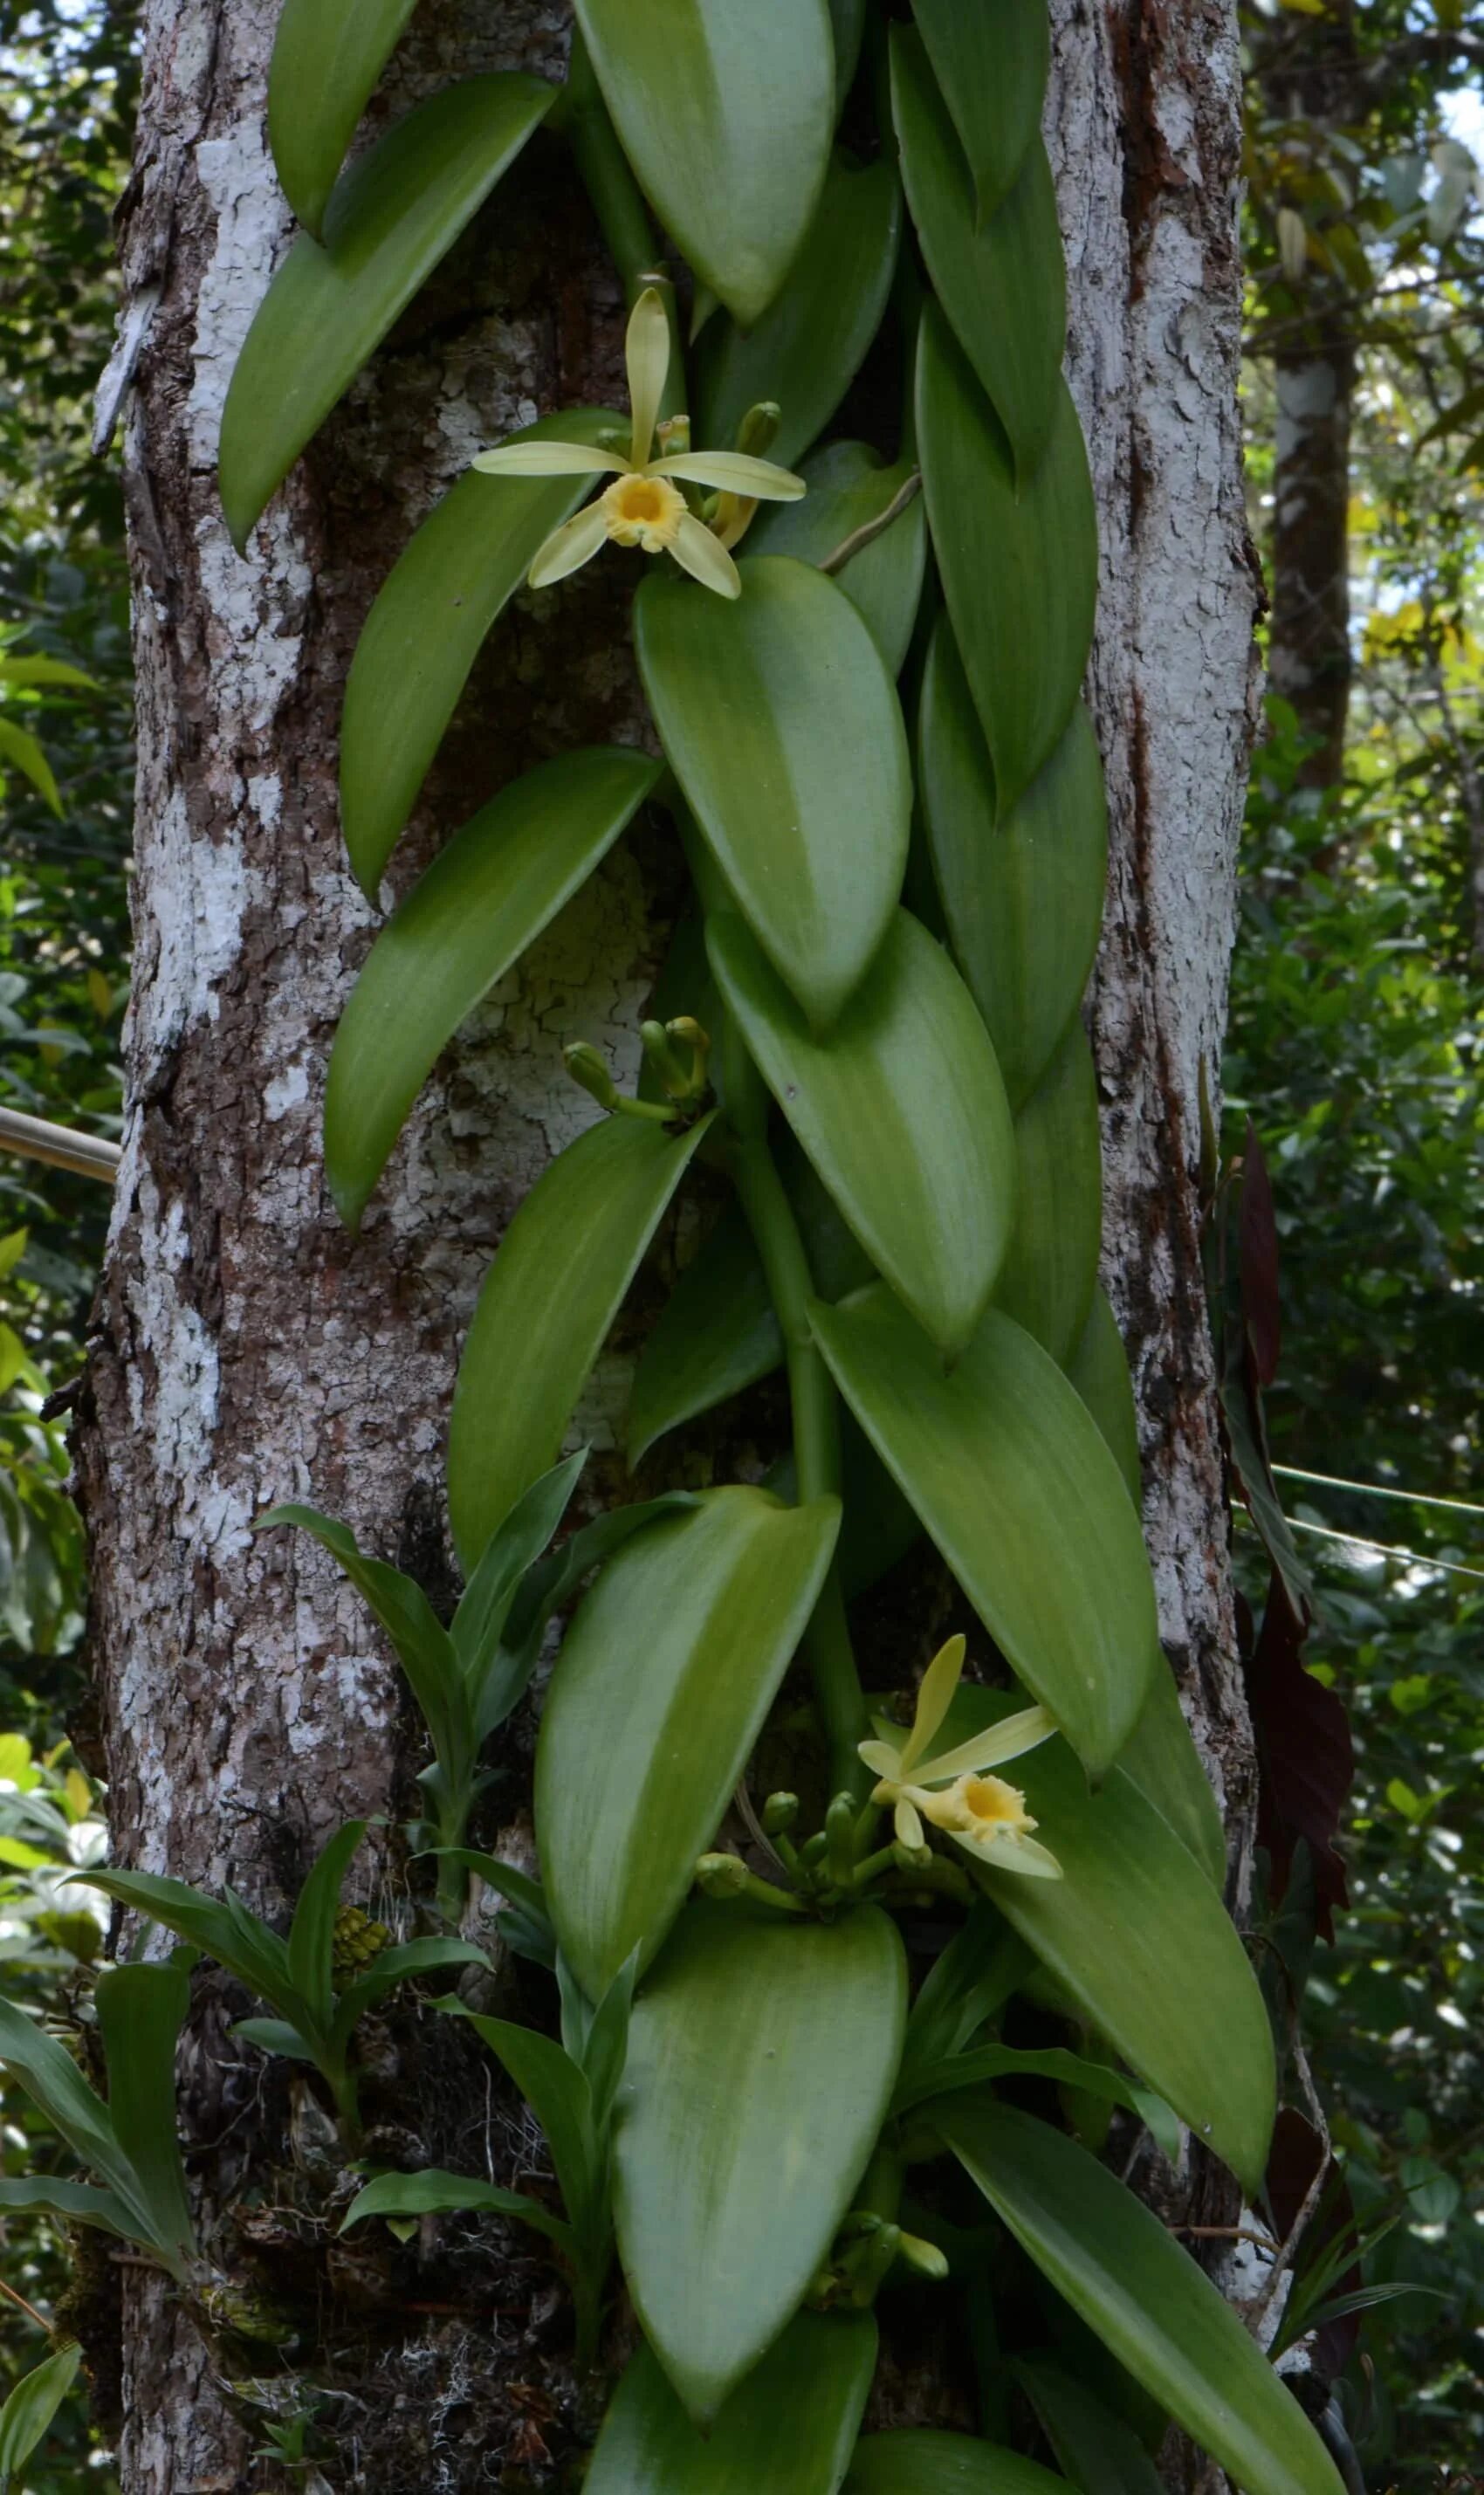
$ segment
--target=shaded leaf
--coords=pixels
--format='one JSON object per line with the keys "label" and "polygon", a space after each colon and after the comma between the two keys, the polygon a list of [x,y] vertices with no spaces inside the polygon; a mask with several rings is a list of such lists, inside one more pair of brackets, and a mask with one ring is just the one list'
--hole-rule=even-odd
{"label": "shaded leaf", "polygon": [[691,1887],[696,1860],[711,1841],[814,1607],[832,1555],[839,1525],[838,1501],[786,1508],[759,1491],[735,1486],[712,1493],[692,1511],[657,1525],[609,1562],[569,1629],[546,1698],[536,1765],[536,1825],[560,1946],[589,1996],[599,1998],[636,1946],[643,1965],[654,1956]]}
{"label": "shaded leaf", "polygon": [[642,2346],[631,2361],[609,2408],[585,2485],[585,2495],[837,2495],[876,2365],[877,2328],[871,2316],[835,2317],[801,2312],[727,2402],[705,2436],[688,2418],[650,2349]]}
{"label": "shaded leaf", "polygon": [[460,2003],[450,2000],[439,2005],[452,2015],[464,2016],[507,2072],[536,2116],[545,2136],[569,2218],[578,2233],[587,2232],[596,2218],[602,2180],[592,2116],[591,2092],[584,2073],[554,2041],[531,2028],[467,2012]]}
{"label": "shaded leaf", "polygon": [[1180,2155],[1180,2125],[1168,2105],[1111,2067],[1061,2048],[1023,2050],[990,2043],[938,2062],[916,2065],[909,2083],[899,2089],[895,2107],[902,2111],[964,2090],[982,2088],[998,2079],[1039,2079],[1067,2089],[1124,2107],[1149,2127],[1163,2152],[1175,2163]]}
{"label": "shaded leaf", "polygon": [[632,1387],[626,1455],[632,1472],[659,1437],[769,1374],[784,1359],[784,1341],[762,1268],[746,1220],[734,1205],[725,1211],[676,1284],[641,1353]]}
{"label": "shaded leaf", "polygon": [[1341,2495],[1342,2481],[1314,2429],[1231,2307],[1157,2218],[1081,2147],[1033,2118],[998,2104],[953,2100],[939,2117],[944,2139],[1028,2254],[1126,2367],[1242,2485],[1265,2495]]}
{"label": "shaded leaf", "polygon": [[1083,2495],[1162,2495],[1163,2481],[1137,2435],[1124,2419],[1106,2408],[1084,2383],[1050,2361],[1017,2362],[1014,2376],[1029,2396],[1062,2470]]}
{"label": "shaded leaf", "polygon": [[360,1977],[347,1987],[336,2004],[331,2036],[332,2049],[345,2051],[359,2021],[386,1994],[401,1984],[454,1966],[489,1965],[484,1952],[472,1942],[452,1937],[425,1936],[385,1948]]}
{"label": "shaded leaf", "polygon": [[325,206],[357,124],[395,46],[412,15],[417,0],[285,0],[275,37],[268,80],[268,138],[279,178],[296,217],[313,234],[320,234]]}
{"label": "shaded leaf", "polygon": [[859,2441],[845,2484],[844,2495],[1057,2495],[1066,2482],[1035,2462],[1002,2447],[970,2436],[930,2429],[904,2429],[874,2434]]}
{"label": "shaded leaf", "polygon": [[1122,1335],[1105,1292],[1098,1285],[1080,1340],[1066,1365],[1066,1373],[1085,1402],[1117,1463],[1135,1511],[1142,1507],[1142,1473],[1136,1406]]}
{"label": "shaded leaf", "polygon": [[831,1023],[863,974],[891,920],[906,866],[912,798],[910,763],[898,697],[871,632],[850,601],[830,579],[792,558],[763,556],[742,563],[744,594],[727,602],[673,575],[649,574],[635,602],[635,640],[640,669],[667,757],[717,863],[763,949],[818,1029]]}
{"label": "shaded leaf", "polygon": [[1018,1108],[1038,1083],[1077,1011],[1097,949],[1103,909],[1107,852],[1106,804],[1100,756],[1089,713],[1079,702],[1052,755],[1015,807],[998,812],[993,769],[949,623],[940,617],[933,633],[920,695],[917,724],[920,787],[930,856],[956,957],[994,1039],[1012,1107]]}
{"label": "shaded leaf", "polygon": [[905,2020],[907,1968],[896,1927],[876,1908],[854,1910],[830,1926],[701,1900],[681,1917],[634,2011],[628,2072],[618,2101],[616,2220],[625,2272],[646,2334],[692,2418],[707,2425],[783,2328],[823,2259],[874,2146],[895,2076]]}
{"label": "shaded leaf", "polygon": [[387,2173],[373,2178],[354,2200],[337,2232],[342,2233],[369,2218],[412,2217],[444,2212],[487,2213],[518,2219],[564,2247],[570,2240],[571,2229],[541,2203],[531,2197],[495,2186],[484,2179],[428,2168],[412,2173]]}
{"label": "shaded leaf", "polygon": [[829,0],[835,61],[837,112],[843,105],[855,75],[865,27],[868,0]]}
{"label": "shaded leaf", "polygon": [[779,292],[807,232],[826,172],[834,114],[834,53],[826,0],[754,0],[740,13],[727,0],[678,0],[661,13],[635,12],[627,0],[577,0],[576,13],[609,113],[643,191],[697,275],[745,326],[756,323]]}
{"label": "shaded leaf", "polygon": [[499,980],[593,873],[655,785],[662,766],[631,748],[575,749],[522,775],[454,835],[378,938],[342,1013],[330,1058],[325,1104],[325,1178],[343,1220],[354,1232],[415,1099],[445,1046],[492,985]]}
{"label": "shaded leaf", "polygon": [[1015,1118],[1015,1216],[1007,1251],[995,1287],[995,1303],[1037,1340],[1064,1371],[1081,1342],[1096,1287],[1101,1236],[1101,1157],[1097,1071],[1082,1023],[1074,1018],[1043,1076]]}
{"label": "shaded leaf", "polygon": [[966,8],[961,0],[913,0],[913,15],[932,60],[938,82],[948,102],[974,179],[979,219],[989,219],[1013,185],[1028,150],[1038,134],[1049,65],[1049,21],[1044,0],[997,0],[993,7]]}
{"label": "shaded leaf", "polygon": [[127,2241],[146,2241],[142,2220],[117,2192],[55,2176],[0,2177],[0,2212],[31,2213],[40,2211],[75,2223],[95,2226]]}
{"label": "shaded leaf", "polygon": [[956,1365],[946,1372],[930,1340],[879,1285],[836,1310],[814,1304],[814,1330],[843,1394],[1016,1673],[1056,1718],[1092,1773],[1101,1773],[1117,1755],[1142,1710],[1158,1642],[1153,1585],[1137,1523],[1113,1459],[1076,1392],[1024,1329],[992,1309]]}
{"label": "shaded leaf", "polygon": [[189,2011],[190,1986],[186,1969],[175,1965],[134,1963],[112,1967],[98,1975],[93,1996],[108,2072],[109,2123],[138,2183],[138,2199],[148,2218],[154,2242],[184,2260],[194,2249],[194,2234],[176,2129],[175,2061],[178,2040]]}
{"label": "shaded leaf", "polygon": [[[882,517],[914,471],[906,458],[890,466],[867,443],[831,443],[798,464],[809,490],[802,501],[761,507],[746,539],[750,554],[786,553],[818,567],[861,529]],[[864,617],[891,676],[900,675],[914,626],[926,565],[926,512],[919,491],[893,521],[830,576]]]}
{"label": "shaded leaf", "polygon": [[413,110],[337,181],[324,218],[324,244],[301,234],[275,275],[237,359],[224,410],[219,458],[221,494],[232,539],[240,550],[275,490],[328,413],[543,118],[557,91],[537,78],[511,74],[476,77],[446,88]]}
{"label": "shaded leaf", "polygon": [[59,2408],[76,2382],[81,2361],[81,2349],[76,2342],[63,2346],[17,2381],[0,2410],[0,2495],[9,2489],[13,2479],[40,2447]]}
{"label": "shaded leaf", "polygon": [[318,2028],[326,2029],[333,2014],[335,1988],[333,1971],[334,1931],[342,1885],[350,1864],[365,1833],[366,1821],[349,1822],[331,1837],[316,1859],[299,1891],[287,1941],[289,1981],[308,2007]]}
{"label": "shaded leaf", "polygon": [[750,407],[771,401],[782,411],[778,434],[767,455],[791,469],[832,416],[871,344],[886,308],[900,241],[902,196],[895,169],[884,154],[862,170],[837,155],[831,166],[816,211],[782,293],[755,323],[713,321],[702,334],[696,394],[696,439],[708,447],[730,447]]}
{"label": "shaded leaf", "polygon": [[656,1229],[707,1126],[704,1119],[681,1136],[656,1124],[616,1116],[587,1129],[545,1169],[511,1220],[482,1289],[464,1350],[450,1417],[448,1470],[450,1520],[461,1563],[471,1569],[494,1530],[517,1499],[554,1461],[583,1384]]}
{"label": "shaded leaf", "polygon": [[1014,808],[1056,751],[1071,720],[1090,649],[1097,592],[1097,523],[1086,451],[1075,408],[1062,382],[1044,457],[1018,493],[1005,437],[939,307],[930,300],[921,323],[916,388],[917,426],[930,526],[960,656],[989,749],[1002,813]]}
{"label": "shaded leaf", "polygon": [[501,1669],[504,1633],[518,1593],[561,1525],[588,1456],[584,1448],[538,1478],[492,1534],[457,1606],[448,1633],[480,1741],[506,1717],[522,1693],[510,1671]]}
{"label": "shaded leaf", "polygon": [[1153,1669],[1149,1695],[1139,1720],[1119,1757],[1119,1768],[1137,1785],[1201,1864],[1218,1892],[1223,1890],[1226,1865],[1225,1831],[1221,1813],[1184,1713],[1173,1674],[1162,1658]]}

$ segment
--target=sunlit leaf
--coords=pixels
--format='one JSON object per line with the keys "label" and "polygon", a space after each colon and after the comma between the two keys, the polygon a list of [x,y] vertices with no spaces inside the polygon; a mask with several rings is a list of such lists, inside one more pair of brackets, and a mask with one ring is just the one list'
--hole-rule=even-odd
{"label": "sunlit leaf", "polygon": [[799,2314],[726,2404],[705,2435],[689,2419],[652,2352],[642,2345],[632,2360],[610,2405],[585,2483],[585,2495],[830,2495],[840,2485],[877,2361],[877,2329],[873,2317]]}

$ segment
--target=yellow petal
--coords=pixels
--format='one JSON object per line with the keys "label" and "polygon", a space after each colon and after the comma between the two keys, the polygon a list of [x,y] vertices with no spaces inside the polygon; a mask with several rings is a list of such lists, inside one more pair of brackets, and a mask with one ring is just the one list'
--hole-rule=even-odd
{"label": "yellow petal", "polygon": [[919,1688],[912,1732],[903,1751],[903,1770],[911,1769],[918,1761],[941,1727],[956,1693],[966,1655],[966,1639],[962,1635],[947,1640],[928,1666]]}
{"label": "yellow petal", "polygon": [[549,586],[576,570],[594,557],[606,539],[606,526],[601,500],[589,505],[549,536],[538,552],[527,576],[532,588]]}
{"label": "yellow petal", "polygon": [[626,335],[626,355],[632,413],[632,462],[637,468],[647,463],[667,373],[670,354],[670,333],[665,306],[658,290],[647,286],[638,296],[631,315]]}
{"label": "yellow petal", "polygon": [[471,464],[479,473],[531,477],[628,472],[629,462],[618,453],[587,445],[554,441],[509,444],[479,454]]}
{"label": "yellow petal", "polygon": [[904,1797],[897,1802],[894,1816],[894,1833],[898,1842],[913,1849],[920,1848],[925,1840],[921,1819],[914,1805]]}
{"label": "yellow petal", "polygon": [[896,1747],[882,1740],[869,1740],[858,1744],[858,1755],[863,1763],[877,1777],[893,1782],[901,1782],[903,1773],[900,1756]]}
{"label": "yellow petal", "polygon": [[802,498],[808,490],[804,479],[768,461],[726,451],[677,453],[653,463],[650,473],[677,477],[698,485],[758,500],[786,502]]}
{"label": "yellow petal", "polygon": [[1057,1725],[1044,1708],[1036,1707],[1018,1712],[939,1757],[918,1758],[913,1769],[918,1781],[939,1782],[951,1777],[994,1768],[1023,1754],[1045,1741],[1057,1732]]}
{"label": "yellow petal", "polygon": [[688,512],[680,522],[671,552],[683,568],[705,586],[729,599],[740,597],[742,585],[735,564],[711,532]]}
{"label": "yellow petal", "polygon": [[1064,1877],[1063,1868],[1056,1857],[1036,1839],[1023,1835],[1008,1834],[997,1840],[978,1840],[956,1831],[951,1834],[985,1867],[1031,1877],[1059,1880]]}

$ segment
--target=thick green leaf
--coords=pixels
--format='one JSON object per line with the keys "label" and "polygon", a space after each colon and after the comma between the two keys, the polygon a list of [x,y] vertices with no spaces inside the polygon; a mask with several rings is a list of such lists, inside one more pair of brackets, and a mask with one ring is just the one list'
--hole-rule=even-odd
{"label": "thick green leaf", "polygon": [[22,2468],[42,2443],[57,2412],[76,2380],[81,2361],[81,2348],[75,2342],[56,2351],[17,2382],[0,2411],[0,2495],[9,2489],[13,2476]]}
{"label": "thick green leaf", "polygon": [[418,107],[337,181],[324,219],[324,244],[301,234],[273,279],[237,359],[224,411],[220,450],[220,490],[233,540],[239,549],[301,450],[549,109],[557,90],[533,77],[514,74],[479,77],[445,89]]}
{"label": "thick green leaf", "polygon": [[1180,2125],[1167,2104],[1113,2068],[1062,2048],[1025,2050],[989,2043],[935,2063],[914,2064],[910,2079],[898,2089],[893,2110],[906,2110],[961,2091],[982,2088],[1000,2079],[1042,2079],[1064,2088],[1124,2107],[1149,2125],[1160,2146],[1174,2162],[1180,2154]]}
{"label": "thick green leaf", "polygon": [[664,1939],[692,1884],[696,1859],[709,1845],[814,1607],[834,1550],[841,1510],[834,1499],[788,1508],[756,1489],[719,1489],[692,1511],[661,1523],[628,1545],[603,1570],[571,1626],[552,1679],[542,1718],[536,1772],[536,1822],[550,1905],[563,1952],[589,1996],[599,1998],[636,1945],[646,1965]]}
{"label": "thick green leaf", "polygon": [[[818,567],[859,530],[881,519],[913,472],[910,460],[890,466],[865,442],[832,443],[804,460],[798,469],[809,484],[804,500],[761,507],[746,539],[751,554],[788,554]],[[913,630],[926,565],[926,514],[918,492],[895,519],[831,576],[866,620],[891,676],[900,675]]]}
{"label": "thick green leaf", "polygon": [[656,784],[662,767],[632,748],[576,749],[525,773],[455,834],[375,941],[341,1017],[330,1058],[324,1113],[326,1178],[343,1221],[355,1232],[415,1098],[445,1046],[495,981],[501,978],[592,874]]}
{"label": "thick green leaf", "polygon": [[36,2104],[85,2166],[104,2178],[129,2213],[129,2233],[152,2234],[132,2164],[116,2136],[107,2109],[64,2048],[12,2001],[0,1994],[0,2064]]}
{"label": "thick green leaf", "polygon": [[[583,1449],[545,1472],[517,1502],[489,1540],[457,1606],[448,1634],[474,1711],[482,1718],[489,1702],[491,1683],[505,1679],[499,1668],[504,1632],[523,1581],[540,1560],[562,1522],[589,1453]],[[510,1710],[502,1703],[500,1711],[479,1724],[480,1740]],[[513,1691],[510,1704],[521,1693]]]}
{"label": "thick green leaf", "polygon": [[556,1963],[556,1938],[547,1914],[544,1893],[539,1884],[514,1867],[481,1852],[466,1848],[446,1848],[439,1858],[479,1876],[505,1900],[505,1912],[500,1916],[499,1934],[516,1954],[552,1970]]}
{"label": "thick green leaf", "polygon": [[894,915],[868,978],[825,1037],[819,1037],[736,917],[712,920],[707,944],[725,1001],[810,1160],[870,1259],[939,1345],[950,1354],[963,1349],[984,1309],[1008,1245],[1014,1209],[1015,1139],[994,1051],[972,998],[943,950],[917,921],[903,909]]}
{"label": "thick green leaf", "polygon": [[704,2426],[782,2330],[824,2258],[875,2144],[899,2063],[906,2006],[906,1963],[896,1927],[876,1908],[857,1909],[830,1926],[700,1900],[682,1916],[635,2008],[618,2109],[616,2220],[626,2276],[647,2336],[690,2415]]}
{"label": "thick green leaf", "polygon": [[995,1292],[995,1304],[1032,1334],[1064,1370],[1081,1341],[1096,1289],[1101,1234],[1101,1156],[1097,1075],[1091,1048],[1080,1022],[1074,1018],[1042,1078],[1013,1121],[1016,1167],[1014,1226]]}
{"label": "thick green leaf", "polygon": [[751,0],[743,11],[730,0],[671,0],[662,9],[634,9],[631,0],[576,0],[576,15],[618,136],[651,203],[699,277],[745,326],[757,322],[782,287],[809,228],[826,172],[834,114],[834,56],[827,0]]}
{"label": "thick green leaf", "polygon": [[313,234],[320,234],[325,207],[355,130],[393,49],[412,15],[417,0],[285,0],[275,38],[268,81],[268,136],[279,178],[296,217]]}
{"label": "thick green leaf", "polygon": [[1052,2362],[1039,2360],[1016,2364],[1015,2377],[1029,2396],[1063,2471],[1083,2495],[1162,2495],[1162,2481],[1149,2453],[1125,2420],[1107,2409],[1084,2384]]}
{"label": "thick green leaf", "polygon": [[784,1360],[784,1342],[761,1264],[743,1215],[733,1205],[726,1210],[681,1277],[645,1344],[634,1376],[630,1406],[627,1448],[629,1467],[635,1470],[646,1451],[664,1434],[769,1374]]}
{"label": "thick green leaf", "polygon": [[943,92],[947,99],[974,179],[980,221],[990,217],[1015,182],[1026,153],[1039,131],[1050,56],[1048,13],[1044,0],[986,0],[986,5],[966,7],[963,0],[913,0],[913,13]]}
{"label": "thick green leaf", "polygon": [[981,2101],[955,2101],[940,2117],[945,2141],[1033,2260],[1127,2368],[1250,2495],[1341,2495],[1342,2480],[1312,2424],[1231,2307],[1163,2225],[1084,2149],[1029,2115]]}
{"label": "thick green leaf", "polygon": [[398,2218],[448,2212],[491,2213],[523,2221],[565,2248],[571,2241],[571,2229],[541,2202],[478,2178],[433,2168],[411,2173],[386,2173],[376,2177],[356,2197],[339,2229],[340,2233],[365,2219],[376,2217]]}
{"label": "thick green leaf", "polygon": [[497,1525],[556,1457],[580,1391],[657,1226],[707,1127],[704,1119],[681,1136],[658,1124],[617,1115],[587,1129],[544,1170],[512,1220],[486,1278],[464,1349],[450,1418],[448,1475],[450,1520],[462,1565],[471,1571]]}
{"label": "thick green leaf", "polygon": [[1005,436],[939,306],[929,301],[921,324],[916,385],[917,427],[930,527],[958,647],[992,758],[1001,812],[1014,808],[1056,751],[1071,720],[1091,643],[1097,590],[1097,522],[1085,447],[1071,395],[1061,382],[1044,457],[1018,490]]}
{"label": "thick green leaf", "polygon": [[1018,1108],[1039,1081],[1079,1005],[1098,944],[1105,892],[1107,846],[1106,805],[1100,757],[1089,714],[1079,703],[1054,754],[1015,807],[998,816],[993,769],[947,618],[939,618],[929,650],[918,707],[919,782],[930,854],[954,951],[995,1042],[1012,1106]]}
{"label": "thick green leaf", "polygon": [[153,2239],[167,2253],[185,2259],[194,2250],[194,2235],[176,2130],[175,2060],[179,2036],[189,2011],[190,1987],[186,1969],[170,1964],[132,1963],[113,1967],[98,1975],[94,1998],[108,2073],[109,2121],[138,2181],[138,2199],[150,2220]]}
{"label": "thick green leaf", "polygon": [[1021,483],[1031,478],[1045,449],[1057,406],[1066,335],[1066,276],[1054,181],[1040,136],[1033,138],[1013,185],[989,222],[978,223],[974,183],[921,39],[912,28],[896,26],[891,39],[892,104],[911,212],[938,297],[1009,440]]}
{"label": "thick green leaf", "polygon": [[1090,1410],[1113,1455],[1136,1511],[1142,1507],[1142,1479],[1137,1414],[1123,1339],[1105,1292],[1097,1287],[1082,1335],[1067,1366],[1067,1374]]}
{"label": "thick green leaf", "polygon": [[[1052,1740],[1007,1771],[1024,1792],[1040,1835],[1062,1863],[1063,1881],[1031,1881],[1004,1872],[983,1871],[982,1882],[992,1900],[1118,2053],[1234,2172],[1251,2194],[1260,2188],[1276,2111],[1272,2035],[1255,1976],[1220,1895],[1163,1816],[1121,1766],[1093,1794],[1067,1745]],[[1019,1702],[1003,1692],[961,1688],[948,1719],[958,1740],[1013,1710]]]}
{"label": "thick green leaf", "polygon": [[947,1373],[930,1340],[880,1285],[836,1310],[814,1304],[814,1328],[838,1385],[1012,1667],[1057,1720],[1092,1774],[1100,1774],[1116,1757],[1141,1712],[1159,1645],[1153,1584],[1137,1523],[1117,1468],[1084,1404],[1045,1352],[1015,1322],[991,1309],[967,1350]]}
{"label": "thick green leaf", "polygon": [[[540,545],[591,493],[591,476],[534,480],[468,472],[445,496],[411,538],[378,595],[361,631],[346,683],[340,740],[340,797],[344,835],[354,872],[372,899],[486,635],[511,595],[520,588]],[[509,437],[512,442],[558,439],[596,444],[604,433],[628,431],[621,417],[603,409],[584,409],[549,416]]]}
{"label": "thick green leaf", "polygon": [[665,752],[702,833],[753,931],[817,1029],[831,1023],[861,977],[891,921],[906,866],[912,794],[906,737],[896,692],[871,632],[852,603],[827,576],[789,557],[758,557],[742,564],[743,596],[727,602],[672,574],[650,573],[635,601],[635,638],[640,669]]}
{"label": "thick green leaf", "polygon": [[1219,1894],[1223,1888],[1226,1864],[1225,1832],[1221,1814],[1182,1709],[1173,1675],[1162,1659],[1153,1669],[1147,1705],[1119,1759],[1119,1766],[1161,1814],[1206,1872]]}
{"label": "thick green leaf", "polygon": [[837,113],[844,103],[854,77],[862,43],[869,0],[829,0],[835,61]]}
{"label": "thick green leaf", "polygon": [[1004,2448],[964,2435],[928,2429],[910,2429],[872,2434],[857,2445],[843,2495],[1066,2495],[1066,2481],[1042,2467]]}
{"label": "thick green leaf", "polygon": [[304,1881],[295,1904],[287,1945],[290,1981],[308,2007],[319,2030],[326,2029],[333,2015],[335,1990],[333,1972],[334,1930],[344,1877],[365,1833],[365,1821],[351,1821],[335,1833],[318,1856]]}
{"label": "thick green leaf", "polygon": [[709,2434],[703,2436],[686,2415],[650,2350],[642,2346],[631,2362],[610,2406],[585,2484],[585,2495],[838,2495],[877,2361],[877,2327],[870,2315],[836,2317],[802,2312],[721,2410]]}
{"label": "thick green leaf", "polygon": [[866,354],[887,305],[900,239],[903,197],[894,168],[885,154],[862,170],[838,156],[832,164],[819,203],[784,290],[767,312],[752,325],[719,320],[708,324],[699,347],[696,438],[709,448],[731,447],[745,414],[757,402],[774,402],[782,411],[779,430],[768,455],[790,469],[827,424]]}

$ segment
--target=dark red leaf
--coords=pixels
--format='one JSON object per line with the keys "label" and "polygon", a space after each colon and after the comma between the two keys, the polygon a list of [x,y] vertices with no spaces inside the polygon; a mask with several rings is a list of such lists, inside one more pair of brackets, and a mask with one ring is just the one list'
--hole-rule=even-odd
{"label": "dark red leaf", "polygon": [[1319,1932],[1332,1941],[1334,1909],[1348,1904],[1345,1867],[1334,1844],[1353,1778],[1353,1748],[1347,1716],[1341,1698],[1303,1668],[1306,1627],[1296,1620],[1275,1569],[1260,1631],[1247,1665],[1247,1687],[1259,1765],[1258,1842],[1270,1855],[1272,1898],[1281,1902],[1289,1876],[1295,1845],[1302,1837],[1309,1847],[1313,1864]]}

